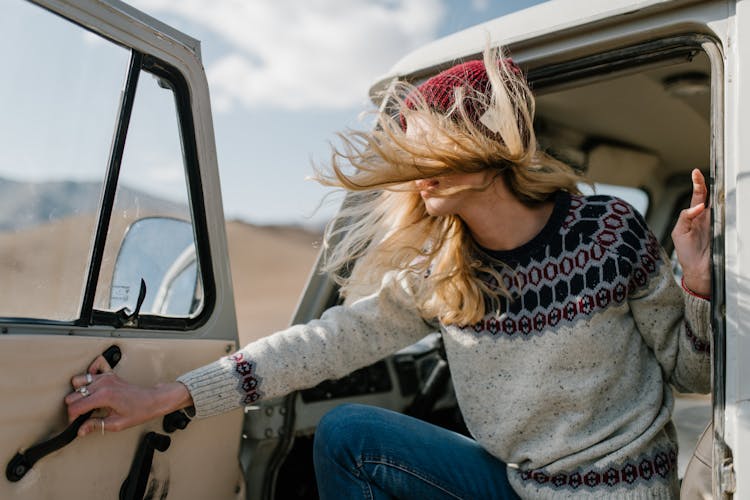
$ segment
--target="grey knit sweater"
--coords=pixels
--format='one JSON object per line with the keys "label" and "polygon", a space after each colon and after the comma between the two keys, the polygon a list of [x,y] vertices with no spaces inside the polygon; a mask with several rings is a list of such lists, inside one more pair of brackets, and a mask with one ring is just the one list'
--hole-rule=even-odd
{"label": "grey knit sweater", "polygon": [[[669,419],[674,404],[669,383],[684,391],[707,392],[710,388],[709,302],[684,292],[673,278],[668,260],[640,215],[622,200],[606,196],[579,197],[558,193],[553,213],[543,230],[530,242],[512,251],[486,253],[508,264],[513,272],[503,271],[505,283],[515,295],[474,325],[440,325],[459,405],[471,434],[488,451],[509,465],[508,476],[514,488],[522,498],[674,498],[677,490],[675,431]],[[340,377],[415,342],[435,329],[418,315],[403,280],[392,274],[386,277],[378,293],[348,305],[331,308],[318,320],[292,327],[246,346],[235,354],[179,377],[192,395],[198,417],[204,417]]]}

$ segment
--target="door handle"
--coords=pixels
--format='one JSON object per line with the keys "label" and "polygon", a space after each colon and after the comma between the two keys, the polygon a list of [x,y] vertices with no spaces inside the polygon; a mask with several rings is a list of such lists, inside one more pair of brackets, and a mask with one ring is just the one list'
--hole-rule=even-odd
{"label": "door handle", "polygon": [[[6,468],[6,478],[12,482],[16,482],[23,478],[36,462],[49,454],[62,448],[74,440],[80,427],[91,416],[93,410],[79,416],[64,430],[50,439],[32,446],[24,452],[19,452],[11,459]],[[112,369],[119,363],[122,356],[119,346],[113,345],[102,354]]]}

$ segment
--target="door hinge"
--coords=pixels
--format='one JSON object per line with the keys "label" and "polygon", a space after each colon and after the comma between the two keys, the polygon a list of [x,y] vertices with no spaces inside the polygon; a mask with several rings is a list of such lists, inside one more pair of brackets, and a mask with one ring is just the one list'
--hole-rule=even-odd
{"label": "door hinge", "polygon": [[265,402],[261,405],[246,406],[244,410],[246,415],[253,415],[245,420],[243,432],[244,438],[253,440],[276,439],[280,437],[284,434],[284,418],[287,412],[286,408],[281,404],[274,404],[270,402]]}
{"label": "door hinge", "polygon": [[722,493],[732,495],[736,492],[736,479],[735,472],[733,466],[733,461],[730,459],[728,459],[722,464],[720,472],[721,480],[721,485]]}

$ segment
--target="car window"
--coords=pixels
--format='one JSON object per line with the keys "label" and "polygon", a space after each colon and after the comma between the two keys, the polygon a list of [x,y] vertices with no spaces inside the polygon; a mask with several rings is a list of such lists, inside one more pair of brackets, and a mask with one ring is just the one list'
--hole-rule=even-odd
{"label": "car window", "polygon": [[196,255],[180,131],[174,93],[169,81],[147,72],[142,72],[139,79],[120,170],[119,180],[104,254],[95,304],[97,309],[115,311],[125,307],[131,311],[136,310],[140,288],[140,279],[144,280],[146,291],[139,312],[143,314],[155,314],[180,317],[193,316],[199,312],[201,307],[202,287]]}
{"label": "car window", "polygon": [[[188,88],[175,69],[149,56],[123,47],[28,2],[10,2],[4,6],[0,28],[0,56],[8,69],[0,80],[0,130],[3,140],[0,150],[0,274],[4,286],[0,291],[0,321],[61,321],[80,325],[103,324],[150,327],[127,319],[135,312],[172,318],[196,318],[204,309],[204,282],[191,206],[202,206],[200,194],[189,194],[188,175],[199,176],[189,109]],[[157,321],[157,327],[185,329],[187,324]]]}
{"label": "car window", "polygon": [[128,66],[129,52],[27,2],[6,2],[3,6],[3,19],[0,34],[0,55],[5,69],[0,80],[0,126],[0,271],[3,285],[0,289],[0,316],[69,321],[78,317],[88,269],[96,220],[123,80]]}
{"label": "car window", "polygon": [[649,197],[647,192],[642,189],[625,186],[616,185],[601,183],[595,183],[593,185],[582,183],[578,185],[582,193],[586,195],[593,194],[604,194],[614,196],[622,199],[634,207],[642,216],[646,217],[649,206]]}

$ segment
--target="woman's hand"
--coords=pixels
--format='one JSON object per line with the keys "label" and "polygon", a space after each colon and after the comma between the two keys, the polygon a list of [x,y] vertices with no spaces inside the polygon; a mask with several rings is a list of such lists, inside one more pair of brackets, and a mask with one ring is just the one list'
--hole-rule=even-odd
{"label": "woman's hand", "polygon": [[706,296],[711,294],[710,251],[710,212],[706,206],[708,192],[704,178],[700,170],[694,169],[691,174],[693,186],[693,192],[690,207],[681,211],[671,235],[674,243],[677,256],[683,271],[684,286],[696,294]]}
{"label": "woman's hand", "polygon": [[104,358],[99,355],[89,367],[86,374],[74,376],[71,381],[75,391],[66,396],[65,401],[68,411],[68,417],[71,422],[80,415],[92,410],[97,410],[92,418],[83,423],[78,432],[79,437],[91,432],[120,431],[193,404],[186,387],[180,383],[161,384],[151,388],[146,388],[127,383],[113,372]]}

